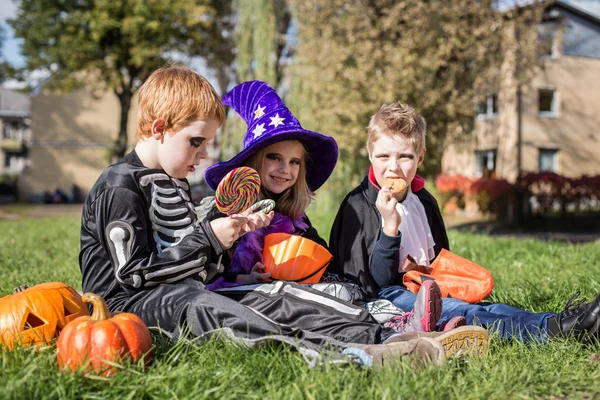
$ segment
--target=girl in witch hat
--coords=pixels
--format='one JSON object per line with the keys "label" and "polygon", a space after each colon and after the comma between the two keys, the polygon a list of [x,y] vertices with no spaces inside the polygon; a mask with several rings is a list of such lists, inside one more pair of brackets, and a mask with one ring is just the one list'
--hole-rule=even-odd
{"label": "girl in witch hat", "polygon": [[[243,143],[243,150],[230,160],[213,165],[205,171],[205,181],[214,191],[225,175],[235,168],[248,165],[259,173],[261,180],[260,198],[275,200],[275,214],[269,226],[246,235],[239,242],[232,255],[229,270],[207,287],[212,290],[225,287],[262,282],[270,279],[270,273],[263,271],[262,258],[264,239],[270,233],[286,233],[300,235],[327,248],[327,243],[319,235],[306,215],[305,210],[311,202],[315,192],[330,176],[336,164],[338,156],[338,146],[333,138],[317,132],[304,129],[296,118],[285,105],[273,88],[261,81],[248,81],[237,86],[224,96],[223,103],[232,108],[244,119],[248,126]],[[214,198],[207,198],[201,204],[201,213],[209,220],[223,216],[216,207]]]}

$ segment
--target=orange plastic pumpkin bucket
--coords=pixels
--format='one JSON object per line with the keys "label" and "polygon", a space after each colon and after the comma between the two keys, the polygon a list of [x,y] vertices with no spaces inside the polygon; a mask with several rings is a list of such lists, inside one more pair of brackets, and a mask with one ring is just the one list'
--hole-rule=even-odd
{"label": "orange plastic pumpkin bucket", "polygon": [[318,283],[326,268],[334,256],[324,247],[311,240],[301,236],[284,233],[272,233],[265,237],[263,256],[263,262],[266,272],[271,272],[271,279],[276,280],[291,281],[301,283]]}
{"label": "orange plastic pumpkin bucket", "polygon": [[494,281],[492,275],[489,271],[475,263],[448,251],[443,249],[430,267],[419,266],[412,270],[407,272],[403,277],[403,284],[412,292],[417,293],[422,283],[429,279],[434,279],[440,288],[443,297],[450,297],[459,299],[473,304],[481,301],[490,294],[494,286]]}

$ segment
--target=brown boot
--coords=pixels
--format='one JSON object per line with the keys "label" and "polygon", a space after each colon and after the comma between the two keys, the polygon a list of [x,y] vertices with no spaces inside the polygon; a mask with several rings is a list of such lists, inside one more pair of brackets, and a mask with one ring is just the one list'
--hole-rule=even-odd
{"label": "brown boot", "polygon": [[365,346],[362,350],[372,357],[373,365],[379,367],[386,366],[398,361],[409,359],[414,367],[419,368],[423,367],[429,364],[436,365],[441,365],[445,362],[446,358],[444,349],[439,341],[426,337],[418,337],[411,340],[396,341],[391,343],[370,345]]}
{"label": "brown boot", "polygon": [[487,330],[481,327],[472,325],[467,325],[443,332],[407,332],[392,336],[383,343],[389,344],[413,340],[417,338],[433,338],[439,342],[443,347],[447,357],[458,356],[465,354],[480,355],[484,355],[488,342],[488,334]]}

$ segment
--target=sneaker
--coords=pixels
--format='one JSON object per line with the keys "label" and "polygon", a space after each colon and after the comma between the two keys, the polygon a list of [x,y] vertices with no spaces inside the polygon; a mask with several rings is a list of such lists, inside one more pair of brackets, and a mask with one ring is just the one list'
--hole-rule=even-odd
{"label": "sneaker", "polygon": [[449,331],[456,328],[467,325],[466,324],[466,318],[462,316],[455,316],[457,317],[452,317],[451,319],[435,328],[438,331]]}
{"label": "sneaker", "polygon": [[437,283],[433,280],[426,280],[421,286],[417,294],[417,298],[412,311],[394,317],[383,325],[392,329],[399,333],[408,332],[426,332],[433,331],[441,315],[442,309],[442,301],[441,292]]}
{"label": "sneaker", "polygon": [[600,294],[591,302],[586,303],[584,298],[578,299],[580,292],[576,292],[568,301],[563,311],[556,316],[549,319],[547,325],[548,334],[550,337],[561,336],[574,336],[584,343],[588,342],[594,337],[598,336],[600,321],[598,317],[600,313]]}
{"label": "sneaker", "polygon": [[405,341],[409,341],[418,338],[432,338],[439,342],[443,347],[447,357],[458,356],[466,354],[475,355],[483,355],[488,347],[489,336],[487,330],[479,326],[467,325],[443,332],[408,332],[394,335],[387,339],[383,344],[390,344]]}
{"label": "sneaker", "polygon": [[436,365],[443,365],[446,359],[446,353],[439,341],[426,337],[416,337],[411,340],[401,341],[384,344],[367,345],[361,349],[371,358],[374,367],[381,367],[393,364],[395,362],[403,360],[410,360],[413,367],[420,368],[429,364]]}

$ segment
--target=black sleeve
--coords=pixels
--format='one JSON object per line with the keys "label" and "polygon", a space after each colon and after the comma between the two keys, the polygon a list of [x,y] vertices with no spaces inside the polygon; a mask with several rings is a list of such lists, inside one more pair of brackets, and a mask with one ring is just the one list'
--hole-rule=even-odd
{"label": "black sleeve", "polygon": [[320,236],[317,231],[312,225],[308,217],[305,214],[304,219],[307,224],[308,224],[308,228],[304,234],[302,236],[313,241],[326,248],[329,249],[329,247],[326,241],[321,237]]}
{"label": "black sleeve", "polygon": [[122,286],[131,289],[147,288],[163,283],[176,282],[188,277],[205,280],[209,264],[222,254],[223,250],[207,222],[195,225],[192,232],[183,237],[177,244],[166,248],[160,253],[155,249],[149,237],[153,231],[141,198],[134,191],[124,188],[112,188],[104,191],[95,201],[96,229],[99,238],[103,238],[102,242],[110,255],[115,277]]}
{"label": "black sleeve", "polygon": [[383,230],[380,230],[378,239],[376,243],[375,248],[371,256],[369,267],[371,275],[378,286],[383,287],[390,286],[396,278],[399,264],[399,252],[401,240],[401,234],[399,231],[397,236],[389,236],[384,233]]}
{"label": "black sleeve", "polygon": [[371,224],[366,217],[366,210],[359,204],[354,204],[348,201],[349,194],[341,205],[333,224],[330,236],[330,247],[334,258],[326,271],[349,279],[357,284],[371,297],[375,297],[379,288],[372,277],[370,271],[370,256],[375,245],[376,237],[371,238]]}

